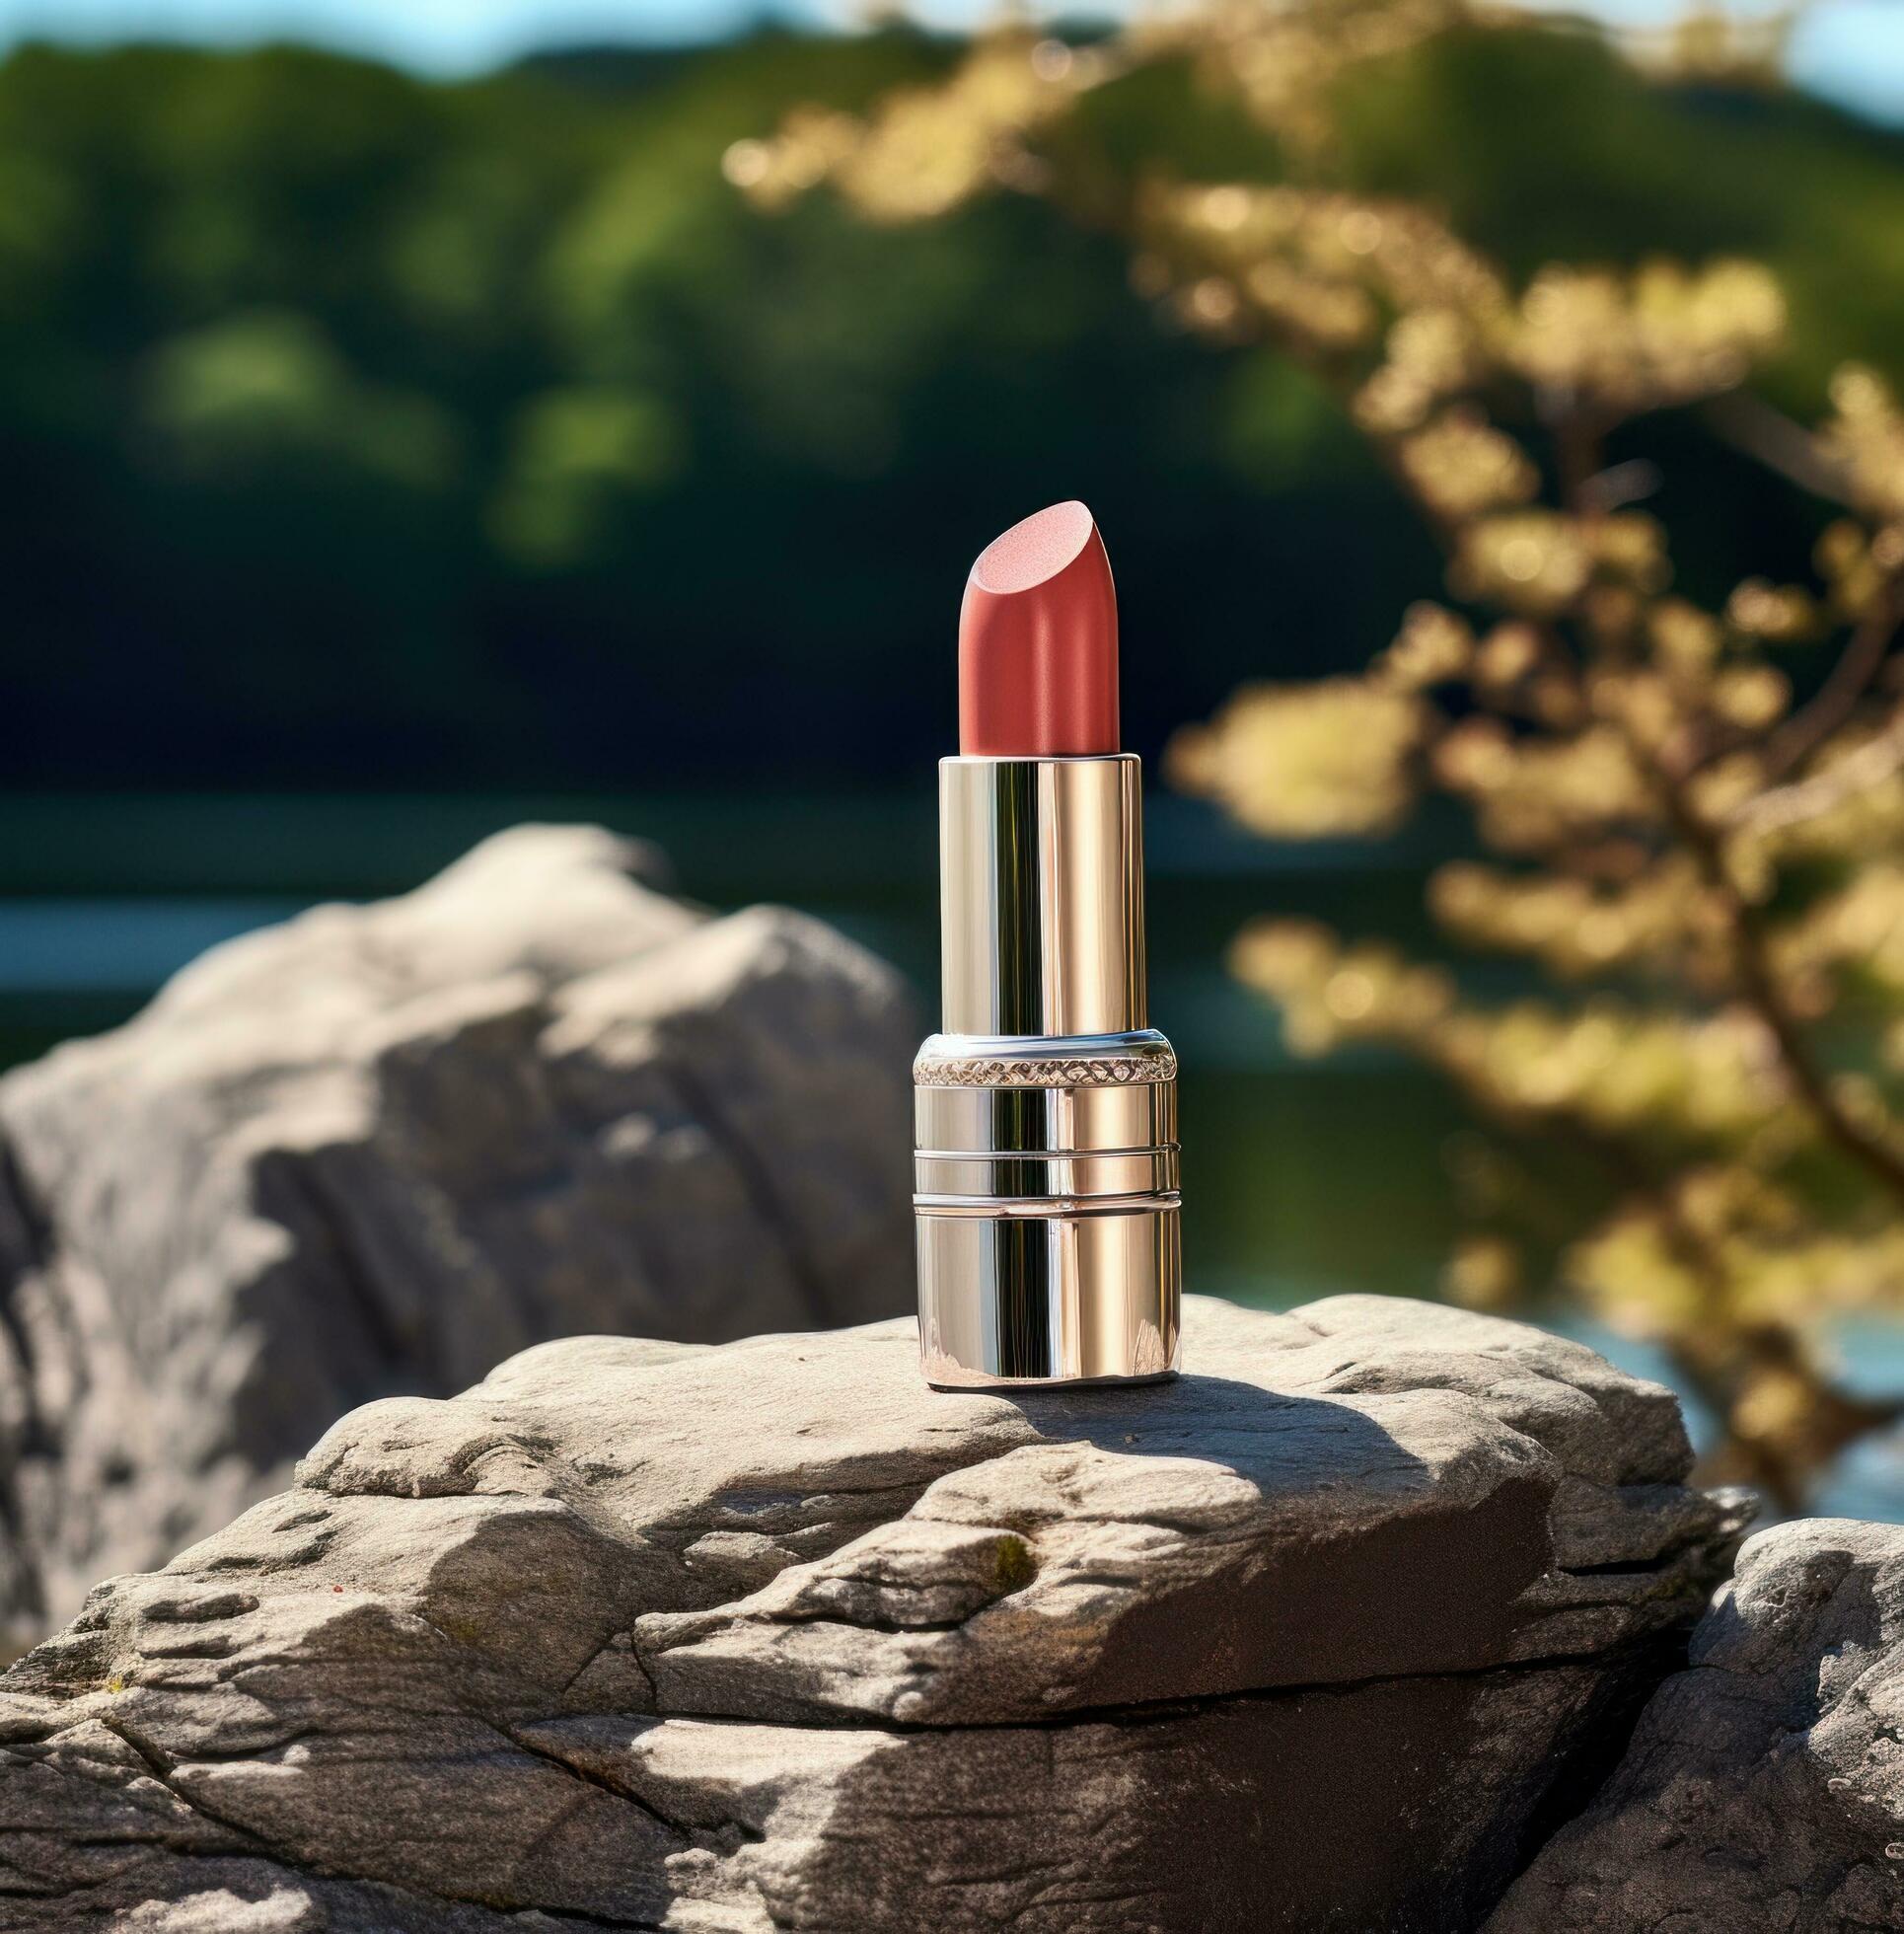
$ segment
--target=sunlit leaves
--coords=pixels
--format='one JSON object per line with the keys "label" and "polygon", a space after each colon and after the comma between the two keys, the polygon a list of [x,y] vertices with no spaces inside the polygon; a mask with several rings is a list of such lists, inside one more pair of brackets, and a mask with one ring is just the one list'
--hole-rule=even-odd
{"label": "sunlit leaves", "polygon": [[1375,663],[1376,678],[1402,691],[1421,691],[1461,678],[1469,673],[1476,663],[1476,642],[1472,629],[1464,619],[1440,606],[1423,600],[1409,608],[1395,639]]}
{"label": "sunlit leaves", "polygon": [[1629,275],[1557,266],[1544,270],[1526,290],[1504,345],[1503,360],[1530,383],[1563,396],[1570,406],[1616,417],[1735,388],[1782,337],[1786,309],[1777,283],[1760,265],[1740,261],[1719,261],[1698,269],[1656,260]]}
{"label": "sunlit leaves", "polygon": [[1419,1040],[1428,1038],[1451,1011],[1457,996],[1452,978],[1440,969],[1411,964],[1394,948],[1376,942],[1344,948],[1327,930],[1311,922],[1263,920],[1247,928],[1232,945],[1229,964],[1238,977],[1278,1000],[1286,1040],[1293,1053],[1313,1057],[1355,1040]]}
{"label": "sunlit leaves", "polygon": [[1450,578],[1452,588],[1462,597],[1487,602],[1532,617],[1550,617],[1572,606],[1585,589],[1592,567],[1592,554],[1583,532],[1574,522],[1551,511],[1531,509],[1478,520],[1461,531]]}
{"label": "sunlit leaves", "polygon": [[[1857,871],[1843,887],[1818,899],[1779,931],[1775,958],[1784,975],[1809,983],[1846,981],[1864,993],[1880,997],[1888,1006],[1904,1007],[1904,860],[1877,858]],[[1804,1003],[1817,1010],[1830,1004],[1830,986],[1823,986]]]}
{"label": "sunlit leaves", "polygon": [[1213,798],[1244,825],[1274,837],[1306,839],[1392,832],[1415,800],[1417,757],[1428,724],[1428,708],[1412,693],[1377,681],[1339,679],[1303,686],[1257,685],[1240,690],[1207,725],[1180,730],[1169,747],[1168,770],[1173,784]]}
{"label": "sunlit leaves", "polygon": [[1736,1005],[1695,1018],[1664,1007],[1643,1008],[1601,995],[1573,1010],[1530,1000],[1488,1010],[1466,1004],[1446,970],[1413,962],[1382,942],[1344,943],[1314,923],[1271,920],[1248,927],[1233,945],[1229,964],[1241,979],[1276,999],[1290,1050],[1312,1056],[1352,1043],[1377,1041],[1405,1048],[1453,1077],[1485,1111],[1501,1120],[1574,1122],[1596,1136],[1639,1135],[1654,1145],[1742,1153],[1769,1125],[1789,1116],[1803,1140],[1808,1134],[1777,1063],[1775,1046],[1758,1019]]}
{"label": "sunlit leaves", "polygon": [[1834,413],[1820,435],[1825,451],[1841,468],[1854,502],[1869,515],[1888,521],[1904,519],[1904,420],[1888,386],[1875,372],[1852,364],[1840,370],[1830,387]]}
{"label": "sunlit leaves", "polygon": [[1153,287],[1173,290],[1186,322],[1214,330],[1248,324],[1319,353],[1377,347],[1381,332],[1396,315],[1433,304],[1483,314],[1505,299],[1495,271],[1428,213],[1412,205],[1282,184],[1185,186],[1154,178],[1143,184],[1136,205],[1136,234],[1147,253]]}
{"label": "sunlit leaves", "polygon": [[1904,531],[1893,525],[1873,535],[1861,524],[1850,518],[1835,521],[1821,535],[1814,550],[1814,562],[1828,585],[1831,606],[1836,616],[1855,620],[1867,615],[1879,601],[1904,559]]}
{"label": "sunlit leaves", "polygon": [[1449,862],[1437,870],[1429,883],[1429,905],[1448,934],[1476,950],[1509,951],[1534,957],[1561,979],[1579,979],[1643,967],[1666,973],[1682,969],[1688,952],[1715,947],[1714,918],[1695,868],[1683,855],[1668,855],[1624,879],[1609,880],[1541,870],[1520,874],[1470,861]]}
{"label": "sunlit leaves", "polygon": [[1331,82],[1355,63],[1396,53],[1470,17],[1466,0],[1309,0],[1299,5],[1260,4],[1258,0],[1216,0],[1198,9],[1139,11],[1130,34],[1135,47],[1147,58],[1189,53],[1208,86],[1239,97],[1252,115],[1294,153],[1318,158],[1326,154],[1334,135],[1328,93]]}
{"label": "sunlit leaves", "polygon": [[1066,111],[1077,94],[1098,78],[1097,56],[1010,30],[981,39],[949,80],[942,85],[896,90],[866,119],[819,109],[800,110],[771,140],[746,140],[729,147],[723,166],[728,179],[765,208],[773,209],[826,181],[866,220],[905,223],[941,216],[989,186],[1039,185],[1023,143],[1029,134]]}
{"label": "sunlit leaves", "polygon": [[1525,1275],[1520,1254],[1512,1243],[1495,1234],[1477,1234],[1461,1238],[1450,1255],[1443,1271],[1442,1290],[1448,1300],[1470,1308],[1495,1311],[1510,1305],[1525,1289]]}
{"label": "sunlit leaves", "polygon": [[1814,634],[1818,625],[1815,601],[1801,586],[1776,586],[1761,577],[1741,581],[1727,601],[1724,618],[1738,632],[1772,644],[1801,641]]}
{"label": "sunlit leaves", "polygon": [[1487,423],[1478,410],[1464,407],[1450,409],[1422,429],[1397,441],[1397,457],[1412,487],[1438,517],[1457,524],[1504,506],[1524,503],[1536,493],[1540,476],[1515,441]]}
{"label": "sunlit leaves", "polygon": [[1658,820],[1657,802],[1621,730],[1598,724],[1571,736],[1521,735],[1495,718],[1471,717],[1444,736],[1435,749],[1433,771],[1440,782],[1469,802],[1485,842],[1505,854],[1535,855],[1623,827],[1653,828]]}

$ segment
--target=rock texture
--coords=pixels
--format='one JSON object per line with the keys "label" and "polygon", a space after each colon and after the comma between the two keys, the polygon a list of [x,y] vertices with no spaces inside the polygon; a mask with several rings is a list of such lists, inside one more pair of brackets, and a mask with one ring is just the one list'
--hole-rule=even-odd
{"label": "rock texture", "polygon": [[911,1261],[908,1070],[918,1027],[894,973],[812,919],[763,907],[715,920],[642,884],[643,850],[593,828],[523,828],[490,840],[417,893],[371,907],[330,906],[215,950],[177,977],[135,1021],[0,1080],[0,1623],[38,1637],[105,1572],[157,1563],[288,1479],[291,1461],[347,1407],[392,1391],[454,1392],[529,1343],[605,1329],[697,1340],[861,1319],[905,1308]]}
{"label": "rock texture", "polygon": [[851,1930],[1456,1930],[1474,1926],[1558,1811],[1581,1804],[1628,1710],[1657,1681],[1724,1561],[1738,1508],[1685,1487],[1689,1456],[1674,1399],[1574,1345],[1501,1319],[1353,1296],[1278,1316],[1191,1299],[1186,1377],[1146,1388],[1012,1395],[926,1391],[910,1322],[705,1349],[597,1338],[542,1345],[455,1400],[386,1399],[337,1423],[300,1467],[297,1484],[156,1573],[100,1586],[77,1620],[0,1680],[0,1888],[11,1927],[345,1930],[574,1927]]}
{"label": "rock texture", "polygon": [[1904,1526],[1822,1520],[1792,1523],[1756,1535],[1693,1639],[1690,1668],[1665,1682],[1645,1711],[1627,1755],[1592,1809],[1550,1843],[1490,1923],[1490,1934],[1546,1934],[1555,1929],[1653,1934],[1840,1934],[1840,1930],[1904,1929]]}

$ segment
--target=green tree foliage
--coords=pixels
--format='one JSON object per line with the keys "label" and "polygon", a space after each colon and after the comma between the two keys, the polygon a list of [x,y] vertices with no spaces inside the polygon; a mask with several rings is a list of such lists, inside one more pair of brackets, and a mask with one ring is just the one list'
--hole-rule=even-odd
{"label": "green tree foliage", "polygon": [[[1132,287],[1120,234],[1137,162],[1187,181],[1276,182],[1314,164],[1246,101],[1206,85],[1199,48],[1167,45],[1054,115],[1046,137],[1089,205],[1057,211],[1036,193],[966,197],[940,221],[870,227],[823,196],[767,221],[722,178],[722,158],[807,99],[838,114],[953,72],[963,48],[898,29],[844,40],[770,34],[695,54],[574,56],[449,88],[313,52],[21,51],[0,68],[0,448],[5,452],[0,744],[12,783],[654,784],[759,777],[891,780],[939,750],[959,562],[1008,515],[1059,495],[1088,493],[1115,539],[1133,639],[1170,630],[1171,651],[1134,655],[1131,715],[1164,722],[1206,711],[1249,670],[1347,671],[1437,567],[1428,544],[1319,377],[1247,336],[1153,326],[1154,290]],[[1806,409],[1847,355],[1887,367],[1904,272],[1899,144],[1805,104],[1725,84],[1651,86],[1585,36],[1444,34],[1339,76],[1332,175],[1347,189],[1430,203],[1517,275],[1554,250],[1631,262],[1655,250],[1750,255],[1780,270],[1800,324],[1768,365],[1773,400]],[[1789,577],[1804,563],[1781,484],[1751,481],[1690,433],[1671,449],[1682,580],[1715,597],[1751,566]],[[1187,558],[1209,588],[1194,637],[1154,596]],[[1524,102],[1538,96],[1543,141],[1526,153]]]}

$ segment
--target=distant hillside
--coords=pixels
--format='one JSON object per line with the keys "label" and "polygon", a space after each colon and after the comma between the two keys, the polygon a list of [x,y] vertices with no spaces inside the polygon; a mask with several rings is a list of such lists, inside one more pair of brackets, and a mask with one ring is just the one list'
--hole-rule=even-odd
{"label": "distant hillside", "polygon": [[[0,67],[0,769],[7,784],[655,786],[777,780],[885,781],[923,769],[947,737],[950,631],[966,559],[1000,524],[1057,495],[1089,496],[1110,537],[1126,599],[1131,711],[1146,749],[1244,676],[1360,661],[1438,573],[1427,546],[1325,402],[1267,354],[1216,355],[1158,329],[1114,247],[1007,197],[920,231],[873,231],[819,199],[771,222],[752,215],[719,178],[720,153],[807,99],[851,107],[956,58],[951,43],[897,30],[845,40],[765,33],[715,50],[551,55],[480,83],[438,88],[365,64],[289,48],[231,56],[145,47],[94,55],[26,49]],[[1846,354],[1897,369],[1904,301],[1904,142],[1796,98],[1651,88],[1580,34],[1453,35],[1359,75],[1344,97],[1346,182],[1433,199],[1519,272],[1549,258],[1752,253],[1788,277],[1798,333],[1774,389],[1801,409]],[[1800,570],[1809,510],[1671,423],[1650,428],[1694,589],[1719,589],[1745,569]],[[1103,91],[1081,132],[1118,168],[1153,156],[1196,176],[1275,172],[1266,139],[1169,71]],[[1170,587],[1193,565],[1207,594],[1188,627]]]}

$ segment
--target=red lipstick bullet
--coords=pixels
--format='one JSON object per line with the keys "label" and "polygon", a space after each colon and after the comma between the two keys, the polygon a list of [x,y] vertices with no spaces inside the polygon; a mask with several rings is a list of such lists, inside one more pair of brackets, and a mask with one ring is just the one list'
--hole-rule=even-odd
{"label": "red lipstick bullet", "polygon": [[1109,561],[1088,509],[1066,501],[1014,525],[981,554],[967,583],[960,630],[961,755],[940,761],[942,1026],[915,1058],[915,1184],[921,1362],[927,1382],[946,1388],[1113,1382],[1172,1376],[1180,1363],[1180,1210],[1175,1051],[1147,1018],[1139,760],[1118,750],[1118,621]]}
{"label": "red lipstick bullet", "polygon": [[1109,559],[1089,509],[1073,499],[1051,506],[1016,524],[984,549],[972,568],[964,596],[960,629],[961,753],[966,756],[1040,758],[1107,755],[1119,750],[1117,603]]}

